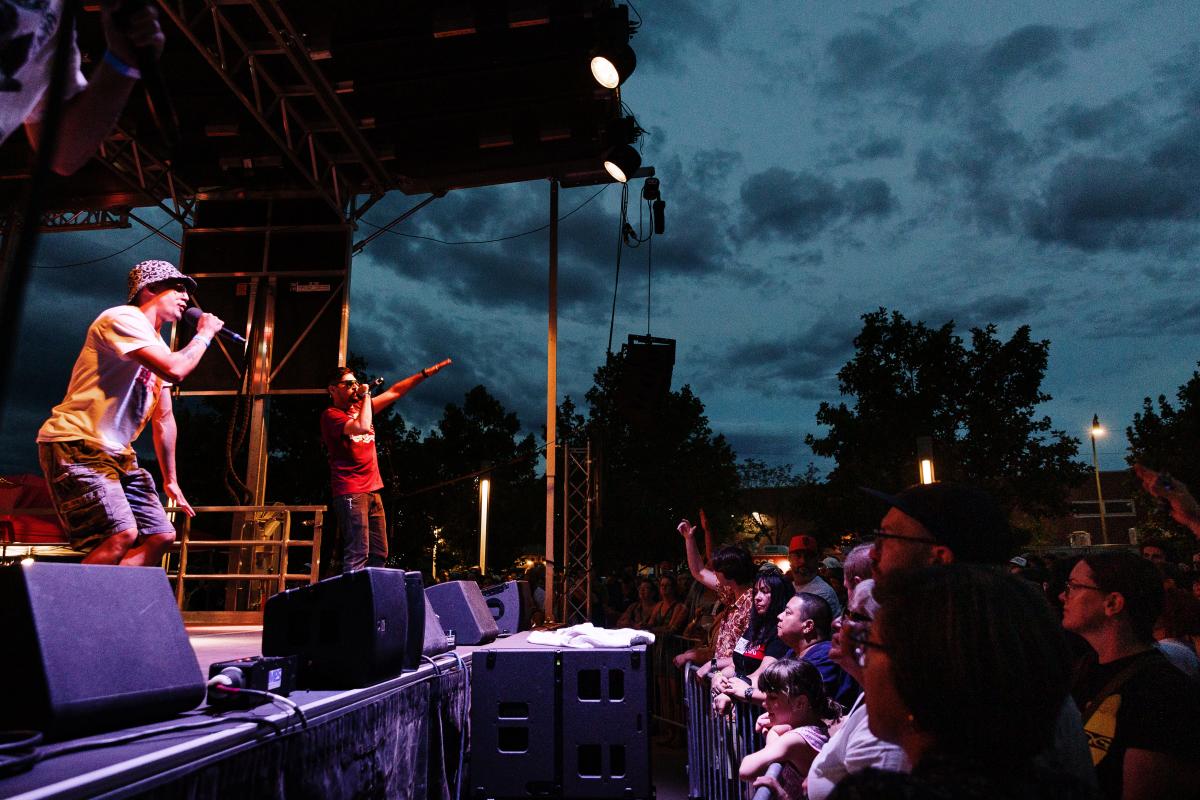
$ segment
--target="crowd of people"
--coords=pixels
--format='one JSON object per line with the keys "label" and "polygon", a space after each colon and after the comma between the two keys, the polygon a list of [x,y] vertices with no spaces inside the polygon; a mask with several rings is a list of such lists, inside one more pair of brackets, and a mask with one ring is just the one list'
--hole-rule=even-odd
{"label": "crowd of people", "polygon": [[[1098,548],[1081,557],[1013,556],[1015,539],[1000,504],[982,490],[951,483],[913,486],[895,495],[869,491],[880,504],[882,520],[872,540],[825,566],[811,536],[792,537],[788,574],[771,564],[755,565],[748,550],[728,544],[702,559],[696,528],[686,519],[679,524],[697,605],[691,621],[681,612],[671,633],[688,628],[702,642],[677,656],[674,663],[708,687],[713,718],[729,713],[735,703],[750,704],[762,746],[742,759],[738,776],[749,784],[771,788],[777,798],[1183,798],[1200,796],[1200,740],[1189,727],[1200,715],[1200,607],[1188,565],[1177,568],[1162,542],[1145,543],[1140,549]],[[642,628],[663,617],[658,604],[679,604],[680,576],[660,575],[657,588],[645,581],[618,621]],[[1200,534],[1200,510],[1185,487],[1141,473],[1149,491],[1171,505],[1174,516]],[[776,777],[766,775],[771,763],[783,767]]]}

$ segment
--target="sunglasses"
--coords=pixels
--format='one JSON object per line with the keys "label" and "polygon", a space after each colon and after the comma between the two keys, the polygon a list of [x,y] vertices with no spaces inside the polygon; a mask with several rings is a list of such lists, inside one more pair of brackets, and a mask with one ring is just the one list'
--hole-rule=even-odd
{"label": "sunglasses", "polygon": [[352,379],[338,381],[335,385],[346,387],[351,387],[359,385],[359,381]]}
{"label": "sunglasses", "polygon": [[159,292],[169,290],[184,293],[189,291],[189,285],[185,281],[177,279],[172,279],[156,282],[151,285],[155,292]]}

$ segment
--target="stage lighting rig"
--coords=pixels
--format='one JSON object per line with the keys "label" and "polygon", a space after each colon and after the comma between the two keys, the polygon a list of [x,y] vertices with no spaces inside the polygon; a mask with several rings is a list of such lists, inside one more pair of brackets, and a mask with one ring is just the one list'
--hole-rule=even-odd
{"label": "stage lighting rig", "polygon": [[599,85],[607,89],[615,89],[625,81],[636,68],[636,56],[628,41],[638,27],[629,23],[629,7],[622,5],[607,10],[599,18],[602,28],[597,44],[590,51],[590,69],[593,77]]}
{"label": "stage lighting rig", "polygon": [[631,115],[614,120],[606,127],[604,135],[607,146],[602,158],[604,168],[615,181],[625,183],[634,176],[641,165],[641,154],[631,145],[639,138],[643,131]]}

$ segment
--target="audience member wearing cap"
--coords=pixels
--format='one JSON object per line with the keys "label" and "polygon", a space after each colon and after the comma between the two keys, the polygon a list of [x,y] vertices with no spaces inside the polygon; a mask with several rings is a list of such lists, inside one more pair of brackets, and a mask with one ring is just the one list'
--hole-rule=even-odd
{"label": "audience member wearing cap", "polygon": [[789,548],[790,574],[796,593],[806,592],[820,596],[828,602],[835,617],[840,615],[842,605],[834,588],[818,574],[820,551],[816,539],[808,535],[798,535],[791,538]]}
{"label": "audience member wearing cap", "polygon": [[[906,571],[930,566],[968,563],[989,566],[999,571],[1013,554],[1015,542],[1005,512],[989,493],[973,487],[952,483],[936,483],[912,486],[895,495],[864,488],[871,495],[890,505],[876,533],[871,553],[875,578],[882,581]],[[1095,779],[1078,709],[1068,700],[1061,703],[1053,744],[1041,757],[1045,763],[1063,766],[1084,783],[1094,784]],[[1019,617],[1013,617],[1017,628],[1023,624]]]}
{"label": "audience member wearing cap", "polygon": [[882,520],[875,536],[872,558],[876,579],[881,578],[896,570],[936,564],[959,563],[1003,564],[1013,553],[1015,543],[1005,512],[988,492],[956,483],[916,484],[895,495],[864,488],[866,493],[883,501],[891,507]]}
{"label": "audience member wearing cap", "polygon": [[874,594],[881,607],[868,635],[860,641],[871,732],[902,747],[913,767],[910,775],[868,768],[844,778],[829,796],[835,800],[866,798],[961,798],[1074,800],[1093,796],[1093,789],[1067,772],[1039,765],[1036,758],[1052,741],[1059,709],[1067,696],[1071,673],[1062,633],[1037,589],[1027,582],[982,567],[954,564],[901,571],[880,581]]}
{"label": "audience member wearing cap", "polygon": [[[813,761],[807,777],[808,800],[825,800],[839,782],[849,775],[871,768],[894,772],[907,772],[911,768],[904,752],[897,744],[881,740],[870,730],[865,690],[850,707],[843,721]],[[872,622],[880,608],[873,598],[874,581],[869,578],[857,584],[844,615],[835,626],[829,658],[862,685],[863,675],[858,642],[868,639]]]}
{"label": "audience member wearing cap", "polygon": [[1164,589],[1156,566],[1128,551],[1089,553],[1073,569],[1063,594],[1063,627],[1082,636],[1094,650],[1079,665],[1072,692],[1083,717],[1102,793],[1110,799],[1195,797],[1200,791],[1200,691],[1154,647],[1153,627],[1163,608]]}
{"label": "audience member wearing cap", "polygon": [[[689,570],[695,580],[704,586],[717,592],[720,599],[729,609],[721,620],[713,640],[714,646],[710,652],[701,653],[699,649],[691,657],[694,663],[697,658],[706,661],[697,674],[704,679],[712,669],[722,669],[731,665],[733,648],[749,622],[753,602],[752,587],[756,574],[752,557],[747,549],[733,545],[725,545],[712,554],[712,564],[706,567],[695,539],[696,528],[686,519],[682,519],[676,528],[684,540]],[[701,526],[707,527],[706,516],[701,508],[700,513]]]}
{"label": "audience member wearing cap", "polygon": [[158,496],[154,478],[138,465],[132,443],[150,423],[166,496],[190,516],[194,513],[182,492],[176,469],[176,431],[170,388],[191,373],[224,323],[212,314],[201,314],[194,337],[180,350],[172,352],[159,332],[164,324],[180,321],[196,282],[165,261],[154,260],[138,263],[128,275],[128,304],[104,310],[89,327],[64,398],[38,432],[39,459],[58,515],[74,547],[87,552],[83,563],[138,566],[157,565],[176,534]]}

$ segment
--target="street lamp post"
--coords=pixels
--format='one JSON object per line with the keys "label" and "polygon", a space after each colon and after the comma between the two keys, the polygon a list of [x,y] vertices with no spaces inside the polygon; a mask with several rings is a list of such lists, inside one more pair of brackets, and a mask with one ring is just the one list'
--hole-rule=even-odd
{"label": "street lamp post", "polygon": [[1100,519],[1102,544],[1109,544],[1106,521],[1106,511],[1101,486],[1101,479],[1098,461],[1096,438],[1105,434],[1105,429],[1099,424],[1098,415],[1094,414],[1090,432],[1093,455],[1093,462]]}

